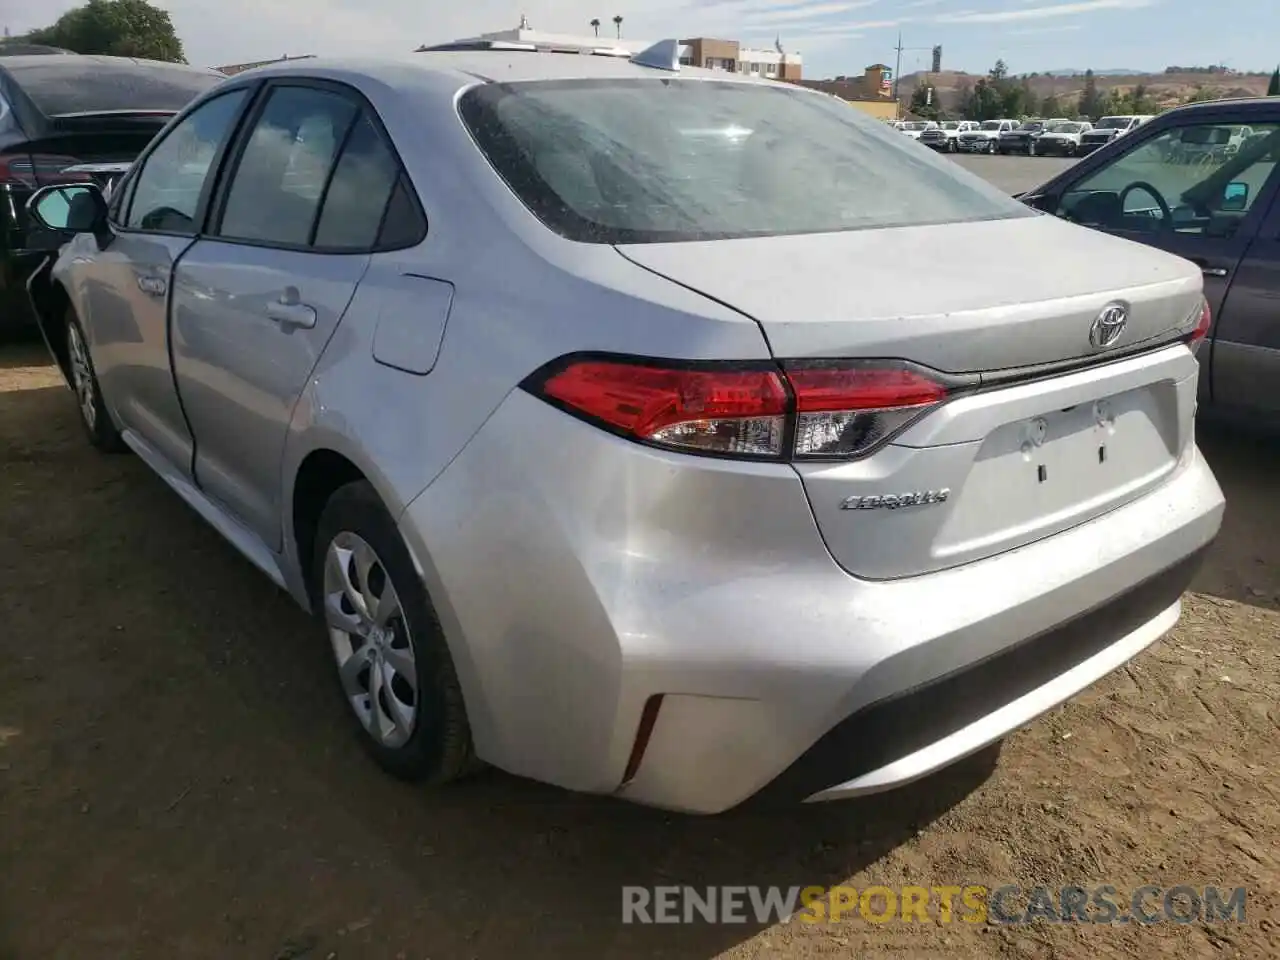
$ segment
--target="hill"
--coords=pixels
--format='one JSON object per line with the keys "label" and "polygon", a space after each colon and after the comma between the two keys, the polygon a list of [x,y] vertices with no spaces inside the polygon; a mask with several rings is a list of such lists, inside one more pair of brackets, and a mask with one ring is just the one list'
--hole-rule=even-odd
{"label": "hill", "polygon": [[[1162,109],[1182,103],[1194,95],[1216,98],[1258,96],[1265,96],[1270,74],[1213,73],[1198,71],[1150,73],[1098,71],[1095,75],[1096,88],[1103,94],[1114,89],[1128,91],[1141,84]],[[945,109],[953,107],[962,89],[970,87],[985,75],[958,71],[943,71],[937,74],[915,73],[901,77],[898,96],[907,104],[916,86],[928,79],[934,86]],[[1032,73],[1024,78],[1038,99],[1054,96],[1062,103],[1076,103],[1084,87],[1084,74],[1057,71],[1050,73]]]}

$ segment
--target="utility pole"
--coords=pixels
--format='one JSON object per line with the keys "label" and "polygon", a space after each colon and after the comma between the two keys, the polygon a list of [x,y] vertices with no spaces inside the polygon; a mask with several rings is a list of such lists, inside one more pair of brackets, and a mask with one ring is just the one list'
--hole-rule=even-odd
{"label": "utility pole", "polygon": [[899,95],[899,86],[901,70],[902,53],[929,50],[932,52],[933,47],[922,47],[908,48],[903,46],[901,32],[899,32],[897,44],[895,48],[896,54],[896,61],[893,79],[892,94],[895,104],[896,105],[900,104]]}

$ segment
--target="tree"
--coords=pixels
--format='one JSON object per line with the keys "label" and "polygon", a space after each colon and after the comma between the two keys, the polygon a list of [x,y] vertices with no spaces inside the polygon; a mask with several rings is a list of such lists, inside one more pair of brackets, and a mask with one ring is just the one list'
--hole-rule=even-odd
{"label": "tree", "polygon": [[590,22],[590,25],[593,29],[595,36],[599,37],[599,29],[601,25],[601,21],[597,18],[593,18]]}
{"label": "tree", "polygon": [[623,18],[620,14],[613,17],[613,22],[615,25],[617,38],[621,39],[621,27],[623,22]]}
{"label": "tree", "polygon": [[1267,91],[1267,96],[1280,96],[1280,68],[1277,68],[1271,76]]}
{"label": "tree", "polygon": [[1052,94],[1045,97],[1040,106],[1040,111],[1047,119],[1052,118],[1065,116],[1064,108],[1060,103],[1056,95]]}
{"label": "tree", "polygon": [[1092,70],[1088,69],[1085,74],[1085,84],[1079,100],[1079,115],[1088,118],[1096,118],[1104,114],[1102,98],[1097,89],[1096,79]]}
{"label": "tree", "polygon": [[1008,69],[1004,59],[998,59],[989,73],[989,79],[994,82],[999,83],[1005,81],[1008,76]]}
{"label": "tree", "polygon": [[85,5],[69,11],[48,27],[33,31],[25,38],[27,42],[65,48],[77,53],[122,56],[185,63],[183,47],[175,32],[169,13],[153,6],[145,0],[89,0]]}

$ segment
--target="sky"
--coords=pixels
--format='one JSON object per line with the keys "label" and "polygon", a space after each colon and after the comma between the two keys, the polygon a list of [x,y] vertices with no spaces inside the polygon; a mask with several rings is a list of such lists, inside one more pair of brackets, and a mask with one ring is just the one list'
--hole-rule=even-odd
{"label": "sky", "polygon": [[[309,53],[324,55],[390,55],[406,53],[419,45],[515,27],[524,14],[533,28],[552,32],[589,34],[593,16],[604,22],[601,35],[612,35],[614,15],[623,16],[623,36],[634,40],[711,35],[769,48],[779,38],[785,50],[802,54],[806,78],[860,73],[871,62],[895,63],[899,30],[905,50],[902,55],[902,74],[929,68],[931,46],[942,44],[944,68],[984,72],[1000,57],[1014,73],[1091,67],[1161,70],[1166,66],[1222,63],[1239,70],[1272,70],[1280,59],[1280,0],[463,0],[151,0],[170,12],[190,62],[212,66]],[[0,24],[15,34],[49,23],[76,4],[75,0],[0,0]]]}

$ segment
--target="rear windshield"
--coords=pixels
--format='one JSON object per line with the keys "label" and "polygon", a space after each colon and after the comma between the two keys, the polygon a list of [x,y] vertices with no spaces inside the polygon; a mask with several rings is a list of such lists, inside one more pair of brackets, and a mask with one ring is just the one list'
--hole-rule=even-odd
{"label": "rear windshield", "polygon": [[923,150],[891,129],[834,98],[776,85],[675,79],[543,81],[472,87],[460,100],[461,115],[488,159],[517,195],[546,225],[572,240],[600,243],[659,242],[829,232],[1032,216],[1033,211],[949,161]]}
{"label": "rear windshield", "polygon": [[179,111],[198,95],[225,80],[224,76],[183,66],[146,62],[104,60],[63,55],[43,57],[38,61],[12,66],[0,60],[0,64],[41,113],[50,117],[69,114],[135,110]]}

